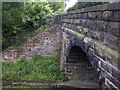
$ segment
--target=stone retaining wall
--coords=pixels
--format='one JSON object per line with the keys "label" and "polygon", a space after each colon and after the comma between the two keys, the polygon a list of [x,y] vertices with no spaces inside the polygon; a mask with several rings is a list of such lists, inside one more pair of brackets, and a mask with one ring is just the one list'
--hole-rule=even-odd
{"label": "stone retaining wall", "polygon": [[89,58],[93,67],[99,68],[100,70],[99,81],[101,77],[105,78],[105,83],[109,88],[113,88],[120,89],[120,47],[119,49],[120,43],[120,2],[116,2],[118,3],[111,3],[103,5],[95,6],[87,8],[82,9],[68,13],[67,13],[60,15],[58,15],[62,18],[57,21],[61,23],[61,30],[63,30],[63,38],[62,42],[63,44],[62,48],[61,67],[64,68],[64,64],[66,63],[66,57],[69,50],[69,47],[72,46],[70,42],[73,38],[76,38],[77,42],[79,42],[78,45],[85,51]]}

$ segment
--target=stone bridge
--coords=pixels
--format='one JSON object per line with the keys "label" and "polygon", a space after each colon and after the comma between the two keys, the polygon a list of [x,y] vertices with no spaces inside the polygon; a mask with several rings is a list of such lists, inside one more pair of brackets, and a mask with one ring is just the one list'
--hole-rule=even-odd
{"label": "stone bridge", "polygon": [[[120,89],[120,47],[119,49],[120,41],[119,43],[120,32],[119,27],[120,29],[120,2],[115,2],[117,3],[111,3],[103,5],[95,6],[74,11],[70,12],[71,13],[66,13],[59,15],[56,16],[57,24],[59,24],[61,25],[62,35],[62,40],[61,59],[61,67],[67,74],[72,75],[75,68],[80,68],[83,64],[87,64],[89,67],[88,63],[89,61],[90,63],[90,64],[94,70],[96,79],[99,81],[99,84],[105,85],[109,88],[116,88],[117,90]],[[76,64],[74,67],[75,62],[77,64],[79,63],[78,67]],[[82,61],[81,59],[82,56]]]}

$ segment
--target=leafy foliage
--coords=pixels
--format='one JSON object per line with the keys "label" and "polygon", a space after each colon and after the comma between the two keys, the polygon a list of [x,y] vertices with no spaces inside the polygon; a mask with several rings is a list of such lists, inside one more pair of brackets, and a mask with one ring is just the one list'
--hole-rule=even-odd
{"label": "leafy foliage", "polygon": [[44,81],[48,80],[59,81],[63,81],[67,80],[67,78],[64,73],[60,70],[59,63],[59,59],[60,58],[56,57],[43,58],[37,55],[36,55],[34,56],[33,56],[32,60],[28,61],[28,60],[21,59],[21,60],[15,63],[11,62],[3,62],[3,66],[2,68],[3,74],[2,78],[4,79],[11,80],[41,80],[39,81],[44,80],[42,81],[46,80]]}
{"label": "leafy foliage", "polygon": [[44,2],[39,2],[41,3],[37,2],[39,3],[26,3],[25,6],[25,12],[23,17],[23,21],[26,25],[27,26],[31,26],[29,27],[33,26],[31,27],[36,26],[38,26],[42,24],[42,25],[46,23],[46,19],[48,19],[45,17],[52,15],[52,11],[53,12],[48,3]]}
{"label": "leafy foliage", "polygon": [[[19,2],[5,2],[3,3],[2,14],[2,29],[3,49],[6,48],[12,44],[11,41],[12,40],[18,39],[17,38],[18,34],[19,35],[23,36],[27,31],[28,34],[31,30],[31,29],[33,30],[41,26],[41,25],[45,25],[45,24],[49,23],[49,21],[47,17],[52,16],[50,15],[58,14],[64,11],[63,8],[63,3],[61,2],[49,3],[51,2],[31,2],[27,3]],[[53,6],[54,4],[54,8]]]}
{"label": "leafy foliage", "polygon": [[59,14],[63,12],[64,10],[64,2],[56,2],[58,3],[54,2],[49,2],[50,6],[52,9],[54,14]]}
{"label": "leafy foliage", "polygon": [[94,6],[107,3],[108,2],[77,2],[74,6],[69,8],[68,10],[67,8],[67,12],[73,11],[74,10],[83,8],[87,7]]}

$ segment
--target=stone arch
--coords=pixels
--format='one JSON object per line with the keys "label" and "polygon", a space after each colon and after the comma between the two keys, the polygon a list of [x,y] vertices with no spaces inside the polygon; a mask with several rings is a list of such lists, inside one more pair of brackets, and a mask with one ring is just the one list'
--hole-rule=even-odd
{"label": "stone arch", "polygon": [[68,54],[66,59],[66,63],[78,63],[89,62],[87,55],[82,49],[81,47],[77,45],[72,45],[74,46],[71,46],[70,50],[69,48]]}
{"label": "stone arch", "polygon": [[78,45],[71,45],[71,47],[68,51],[68,54],[66,58],[65,71],[69,77],[71,79],[86,80],[90,81],[94,76],[95,74],[90,61],[89,60],[89,59],[85,51],[83,51],[83,49]]}

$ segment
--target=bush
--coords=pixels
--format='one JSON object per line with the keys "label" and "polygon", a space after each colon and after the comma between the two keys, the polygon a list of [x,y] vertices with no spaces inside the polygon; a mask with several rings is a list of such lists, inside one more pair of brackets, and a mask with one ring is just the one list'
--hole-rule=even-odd
{"label": "bush", "polygon": [[[3,5],[2,8],[2,41],[3,47],[1,48],[5,49],[10,46],[14,44],[13,43],[12,41],[14,41],[19,38],[17,37],[21,35],[23,37],[26,33],[30,33],[30,32],[35,30],[42,25],[44,25],[48,24],[49,18],[46,18],[53,15],[57,13],[57,14],[64,11],[63,8],[63,3],[57,3],[59,2],[54,3],[50,2],[52,3],[44,2],[31,2],[27,3],[21,2],[3,2],[2,5]],[[62,7],[57,7],[57,5],[61,6]],[[52,7],[52,5],[55,5],[55,7]],[[52,18],[51,20],[53,20]]]}

